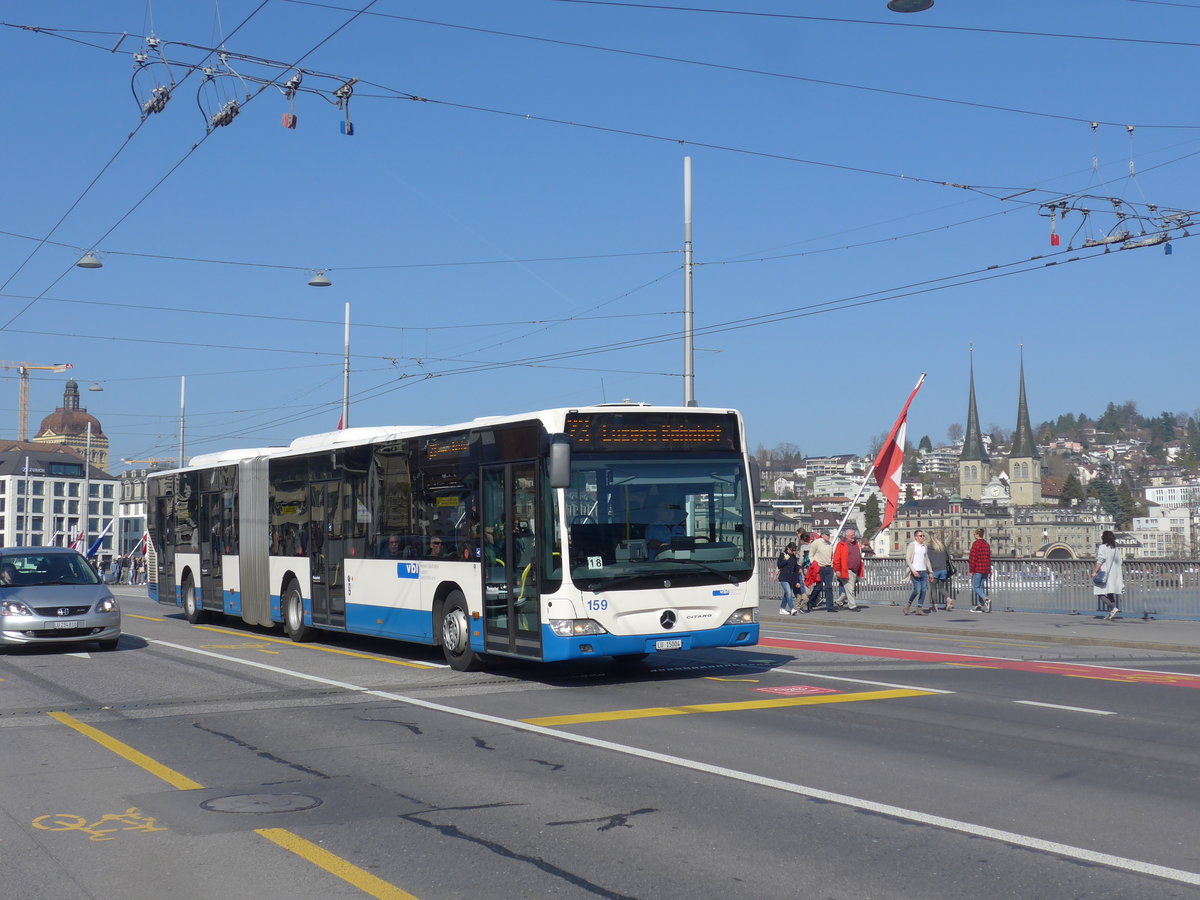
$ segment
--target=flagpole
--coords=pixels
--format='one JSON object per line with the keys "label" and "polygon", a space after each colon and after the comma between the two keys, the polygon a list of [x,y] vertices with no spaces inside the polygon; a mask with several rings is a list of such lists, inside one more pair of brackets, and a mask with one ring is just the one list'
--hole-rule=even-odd
{"label": "flagpole", "polygon": [[[905,422],[909,406],[922,385],[926,377],[926,373],[922,373],[911,393],[897,421],[880,450],[880,457],[888,448],[888,444],[895,439],[897,432]],[[879,455],[871,465],[846,513],[841,522],[835,535],[835,546],[850,515],[856,506],[869,480],[874,476],[879,460]]]}

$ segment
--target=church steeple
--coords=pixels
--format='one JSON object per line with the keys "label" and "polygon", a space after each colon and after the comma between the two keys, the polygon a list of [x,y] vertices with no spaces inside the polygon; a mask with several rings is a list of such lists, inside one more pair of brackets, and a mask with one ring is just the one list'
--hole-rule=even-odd
{"label": "church steeple", "polygon": [[990,461],[982,437],[976,403],[973,369],[973,347],[970,352],[969,408],[962,451],[959,462],[959,493],[962,497],[977,500],[981,498],[982,488],[990,480]]}
{"label": "church steeple", "polygon": [[1036,443],[1030,423],[1027,403],[1023,364],[1023,344],[1021,351],[1019,401],[1016,429],[1013,436],[1010,457],[1015,458],[1039,458]]}
{"label": "church steeple", "polygon": [[1022,344],[1021,351],[1019,399],[1016,429],[1013,436],[1009,457],[1009,480],[1012,499],[1015,506],[1030,506],[1040,504],[1042,499],[1042,467],[1029,417],[1024,375]]}

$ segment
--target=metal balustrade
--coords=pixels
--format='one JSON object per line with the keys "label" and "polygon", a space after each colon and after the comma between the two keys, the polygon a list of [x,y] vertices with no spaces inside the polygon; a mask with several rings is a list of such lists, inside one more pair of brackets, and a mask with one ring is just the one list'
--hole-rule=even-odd
{"label": "metal balustrade", "polygon": [[[1059,614],[1091,614],[1108,608],[1095,596],[1091,579],[1094,560],[993,559],[988,593],[994,610]],[[1124,561],[1125,590],[1119,601],[1123,616],[1152,618],[1200,620],[1200,560],[1129,560]],[[912,588],[904,558],[866,559],[866,580],[859,583],[859,597],[863,603],[903,605]],[[760,598],[777,603],[781,595],[774,557],[760,559]],[[971,584],[966,559],[954,559],[957,574],[952,578],[951,593],[959,607],[971,607]]]}

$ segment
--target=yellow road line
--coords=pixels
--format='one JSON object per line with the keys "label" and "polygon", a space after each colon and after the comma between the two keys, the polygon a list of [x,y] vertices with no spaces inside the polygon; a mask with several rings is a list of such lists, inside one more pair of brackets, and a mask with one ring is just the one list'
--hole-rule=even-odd
{"label": "yellow road line", "polygon": [[140,619],[148,621],[155,621],[162,622],[166,620],[162,617],[146,616],[129,613],[123,613],[124,618]]}
{"label": "yellow road line", "polygon": [[[373,875],[328,851],[284,829],[257,829],[256,833],[368,894],[381,900],[418,900],[415,896]],[[197,790],[205,787],[146,755],[63,712],[49,712],[50,716],[180,790]]]}
{"label": "yellow road line", "polygon": [[594,713],[542,717],[520,720],[528,724],[550,727],[568,725],[703,713],[712,713],[776,708],[924,696],[931,696],[933,692],[906,689],[842,694],[829,694],[793,697],[783,697],[761,700],[622,710]]}
{"label": "yellow road line", "polygon": [[283,829],[273,828],[256,829],[256,833],[352,885],[370,896],[384,900],[417,900],[415,896],[340,858],[319,846]]}
{"label": "yellow road line", "polygon": [[[308,644],[298,644],[288,639],[284,639],[255,635],[256,640],[313,650],[356,658],[383,662],[396,665],[421,669],[431,669],[437,667],[429,665],[377,656],[377,655],[361,653],[323,646]],[[226,635],[246,637],[246,633],[224,629],[198,625],[194,628]]]}
{"label": "yellow road line", "polygon": [[156,761],[126,744],[86,724],[63,712],[49,712],[52,718],[84,735],[164,781],[181,790],[190,790],[203,789],[202,785]]}

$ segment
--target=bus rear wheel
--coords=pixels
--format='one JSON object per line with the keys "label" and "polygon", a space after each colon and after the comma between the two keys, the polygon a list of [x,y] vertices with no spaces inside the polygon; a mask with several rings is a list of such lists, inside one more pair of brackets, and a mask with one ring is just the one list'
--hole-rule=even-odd
{"label": "bus rear wheel", "polygon": [[304,624],[304,606],[303,597],[297,583],[289,580],[285,588],[281,601],[284,629],[289,638],[294,642],[301,643],[310,641],[314,636],[314,629]]}
{"label": "bus rear wheel", "polygon": [[480,655],[475,653],[470,645],[470,622],[464,594],[460,591],[453,591],[447,597],[444,604],[441,625],[441,641],[444,657],[452,669],[459,671],[475,671],[482,668],[482,660]]}
{"label": "bus rear wheel", "polygon": [[182,592],[184,612],[188,622],[192,624],[201,624],[209,620],[207,612],[200,607],[200,601],[192,578],[189,574],[185,579]]}

